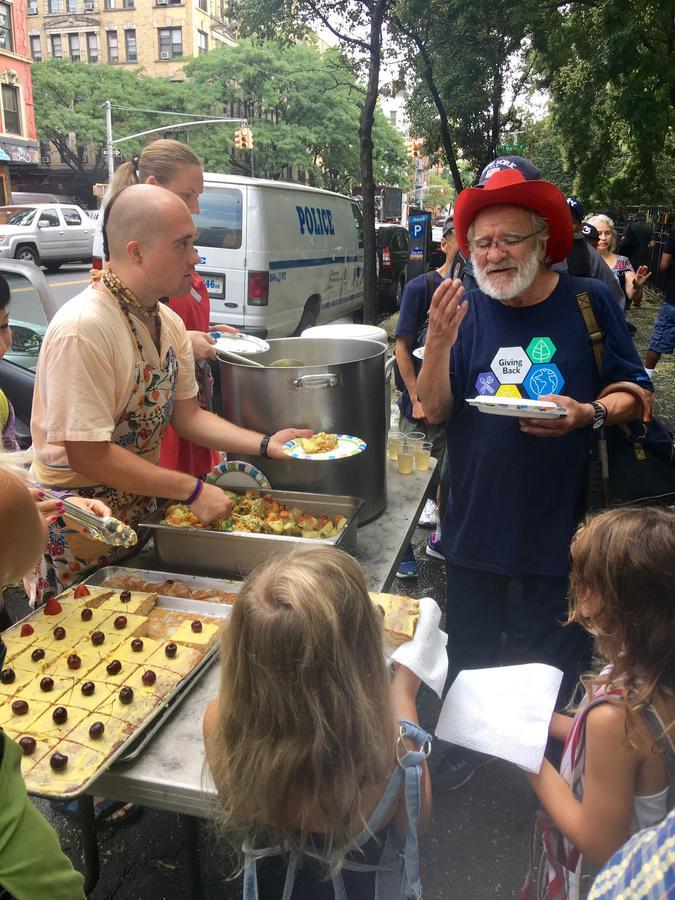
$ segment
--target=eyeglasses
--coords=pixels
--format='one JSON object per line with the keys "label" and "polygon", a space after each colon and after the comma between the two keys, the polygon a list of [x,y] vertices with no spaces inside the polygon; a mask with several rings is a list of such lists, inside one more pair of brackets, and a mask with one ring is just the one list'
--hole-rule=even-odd
{"label": "eyeglasses", "polygon": [[531,233],[522,237],[514,236],[507,236],[493,240],[485,238],[480,238],[470,241],[469,245],[472,250],[478,250],[482,252],[486,252],[493,246],[500,250],[509,250],[518,246],[528,239],[545,230],[541,228]]}

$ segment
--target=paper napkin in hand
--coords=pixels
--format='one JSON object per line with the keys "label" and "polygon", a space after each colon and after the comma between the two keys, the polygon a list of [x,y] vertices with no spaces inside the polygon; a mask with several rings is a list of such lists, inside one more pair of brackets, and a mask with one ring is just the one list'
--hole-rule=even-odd
{"label": "paper napkin in hand", "polygon": [[440,628],[441,610],[433,599],[428,597],[419,599],[420,615],[416,626],[414,638],[398,647],[390,659],[406,666],[417,675],[441,697],[447,676],[448,662],[446,648],[448,637]]}
{"label": "paper napkin in hand", "polygon": [[435,733],[441,739],[461,746],[505,759],[535,773],[539,772],[548,736],[548,729],[562,678],[562,671],[544,664],[534,663],[524,665],[461,671],[454,682],[442,707]]}

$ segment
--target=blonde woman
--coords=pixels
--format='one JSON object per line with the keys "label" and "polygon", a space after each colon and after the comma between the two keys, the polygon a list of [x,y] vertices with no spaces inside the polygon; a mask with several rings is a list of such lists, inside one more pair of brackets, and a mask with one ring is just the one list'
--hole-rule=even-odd
{"label": "blonde woman", "polygon": [[[108,196],[112,196],[121,189],[137,183],[159,185],[180,197],[193,215],[200,212],[199,197],[203,191],[203,173],[201,161],[184,143],[170,139],[159,139],[147,145],[140,154],[118,168],[109,187]],[[181,317],[187,329],[196,363],[196,374],[199,390],[198,399],[202,409],[212,409],[213,379],[208,360],[215,359],[214,338],[209,334],[210,322],[210,303],[207,288],[201,276],[194,272],[190,294],[168,298],[168,306]],[[161,443],[160,466],[199,477],[204,476],[220,459],[220,454],[180,437],[170,425]],[[219,326],[219,331],[236,331],[226,326]]]}
{"label": "blonde woman", "polygon": [[619,282],[625,294],[628,308],[631,304],[637,307],[641,305],[643,286],[649,279],[651,274],[647,266],[642,265],[635,272],[629,258],[616,253],[617,237],[613,220],[605,215],[595,215],[585,220],[597,229],[599,237],[597,249]]}
{"label": "blonde woman", "polygon": [[429,822],[432,790],[426,763],[430,738],[417,724],[416,697],[420,681],[408,668],[397,666],[390,680],[385,663],[381,613],[370,600],[363,571],[352,558],[330,547],[302,548],[263,566],[246,581],[222,636],[220,696],[208,706],[204,721],[207,760],[220,797],[218,816],[228,835],[243,839],[245,900],[332,900],[336,898],[378,898],[416,900],[421,896],[417,835]]}

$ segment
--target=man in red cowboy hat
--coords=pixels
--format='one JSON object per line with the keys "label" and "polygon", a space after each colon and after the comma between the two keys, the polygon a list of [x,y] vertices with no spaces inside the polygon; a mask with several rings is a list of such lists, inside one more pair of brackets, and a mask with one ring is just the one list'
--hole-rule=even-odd
{"label": "man in red cowboy hat", "polygon": [[[442,524],[442,548],[447,561],[447,620],[450,683],[460,669],[537,661],[555,665],[564,672],[561,700],[568,701],[580,671],[590,663],[591,647],[586,634],[579,626],[560,627],[565,618],[570,540],[577,521],[594,427],[643,418],[651,387],[616,302],[603,283],[552,271],[548,265],[566,258],[572,243],[572,219],[565,197],[554,185],[542,180],[532,163],[517,156],[497,159],[484,170],[479,187],[462,190],[453,209],[459,248],[470,255],[478,288],[466,294],[459,280],[443,281],[431,302],[424,363],[418,378],[418,393],[430,422],[446,422],[450,479],[449,496]],[[484,414],[502,399],[525,406],[543,398],[564,413],[547,419]],[[605,339],[600,377],[576,295],[588,292]],[[472,775],[471,766],[451,758],[445,783],[438,767],[436,789],[459,786]],[[483,401],[483,411],[464,401],[477,397]],[[619,382],[624,385],[605,396],[602,389]],[[502,634],[508,640],[502,653]]]}

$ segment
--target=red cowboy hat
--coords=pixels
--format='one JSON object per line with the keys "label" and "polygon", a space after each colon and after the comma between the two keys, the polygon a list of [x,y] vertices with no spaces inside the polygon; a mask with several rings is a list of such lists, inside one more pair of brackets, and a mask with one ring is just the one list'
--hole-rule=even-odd
{"label": "red cowboy hat", "polygon": [[469,252],[467,235],[469,227],[481,210],[491,206],[504,204],[519,206],[533,211],[549,223],[549,238],[547,244],[547,261],[552,263],[559,262],[566,258],[572,246],[573,238],[573,227],[571,214],[565,196],[555,185],[543,180],[527,180],[518,168],[502,168],[494,171],[482,187],[464,189],[459,195],[454,206],[454,218],[459,247],[465,255]]}

